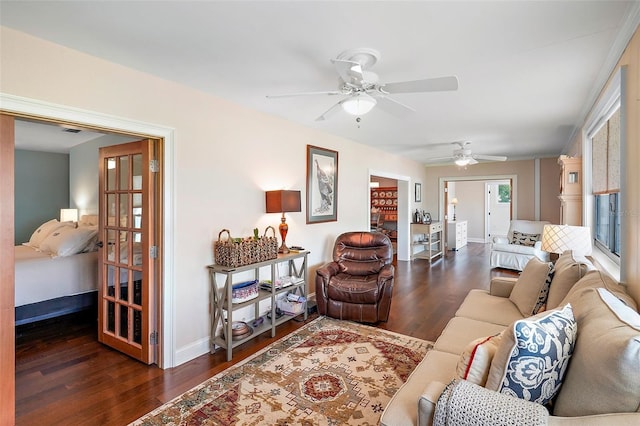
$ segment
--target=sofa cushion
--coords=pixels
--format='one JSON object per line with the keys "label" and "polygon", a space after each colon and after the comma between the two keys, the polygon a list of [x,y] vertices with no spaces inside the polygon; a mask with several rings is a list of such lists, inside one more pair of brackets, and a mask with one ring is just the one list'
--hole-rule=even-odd
{"label": "sofa cushion", "polygon": [[632,297],[627,294],[625,287],[616,282],[605,273],[599,270],[591,270],[583,277],[571,288],[566,296],[561,303],[562,305],[575,302],[590,289],[597,288],[604,288],[608,290],[630,307],[636,311],[638,311],[638,307]]}
{"label": "sofa cushion", "polygon": [[575,256],[571,250],[563,252],[556,261],[552,280],[550,286],[546,305],[548,309],[553,309],[559,306],[566,295],[576,282],[585,275],[588,270],[593,268],[593,265],[584,257],[579,258]]}
{"label": "sofa cushion", "polygon": [[512,244],[533,247],[540,238],[540,234],[536,234],[524,233],[514,230],[511,242]]}
{"label": "sofa cushion", "polygon": [[485,385],[489,372],[493,358],[502,339],[502,335],[498,334],[493,336],[483,337],[472,341],[462,353],[458,362],[456,371],[459,378],[481,386]]}
{"label": "sofa cushion", "polygon": [[379,284],[377,275],[351,275],[343,273],[339,273],[331,278],[327,290],[329,299],[350,303],[363,304],[376,304],[380,299],[382,292]]}
{"label": "sofa cushion", "polygon": [[463,317],[455,317],[447,323],[445,328],[434,344],[434,349],[445,352],[452,353],[458,355],[463,353],[469,344],[476,339],[492,335],[498,334],[504,330],[505,326],[467,318]]}
{"label": "sofa cushion", "polygon": [[[605,289],[586,286],[570,295],[576,318],[579,332],[573,357],[569,366],[563,387],[555,403],[554,414],[561,416],[578,416],[595,414],[638,411],[640,407],[640,316],[636,309],[628,306],[616,293]],[[608,277],[600,274],[603,279]]]}
{"label": "sofa cushion", "polygon": [[408,425],[425,425],[430,424],[435,408],[435,404],[421,397],[425,389],[430,382],[436,382],[449,383],[455,376],[455,369],[459,356],[434,350],[430,350],[425,357],[416,367],[407,380],[394,395],[382,414],[379,425],[387,426]]}
{"label": "sofa cushion", "polygon": [[533,317],[517,321],[505,330],[501,343],[493,359],[486,386],[489,389],[544,405],[551,401],[559,390],[570,359],[572,354],[577,331],[576,322],[573,315],[571,305],[567,305],[560,309],[546,312]]}
{"label": "sofa cushion", "polygon": [[546,302],[550,282],[553,271],[553,264],[549,262],[543,262],[536,258],[532,258],[528,262],[514,286],[509,298],[518,308],[524,317],[529,316],[537,313]]}
{"label": "sofa cushion", "polygon": [[514,254],[521,254],[534,256],[536,254],[536,250],[533,246],[528,246],[512,244],[493,244],[491,248],[492,251],[501,251],[508,252]]}
{"label": "sofa cushion", "polygon": [[524,317],[517,307],[509,298],[490,295],[488,291],[479,289],[475,289],[470,291],[460,307],[456,312],[455,316],[501,325],[505,327],[515,321]]}

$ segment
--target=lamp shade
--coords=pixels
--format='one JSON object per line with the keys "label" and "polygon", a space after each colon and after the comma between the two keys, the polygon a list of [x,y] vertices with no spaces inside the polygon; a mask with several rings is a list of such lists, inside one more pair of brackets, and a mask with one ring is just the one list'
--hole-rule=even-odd
{"label": "lamp shade", "polygon": [[60,212],[60,222],[77,222],[78,220],[78,209],[61,209]]}
{"label": "lamp shade", "polygon": [[273,191],[266,191],[266,213],[274,213],[297,212],[301,212],[301,192],[293,190],[277,190]]}
{"label": "lamp shade", "polygon": [[542,250],[552,253],[562,254],[565,250],[572,250],[574,254],[581,256],[587,256],[592,254],[592,241],[590,228],[580,226],[558,225],[545,225],[543,229],[542,240]]}
{"label": "lamp shade", "polygon": [[457,205],[458,203],[458,199],[454,197],[454,198],[451,199],[450,203],[454,205]]}
{"label": "lamp shade", "polygon": [[369,112],[375,106],[377,102],[374,98],[364,92],[354,97],[349,98],[341,103],[344,110],[348,113],[352,115],[358,116],[363,115]]}

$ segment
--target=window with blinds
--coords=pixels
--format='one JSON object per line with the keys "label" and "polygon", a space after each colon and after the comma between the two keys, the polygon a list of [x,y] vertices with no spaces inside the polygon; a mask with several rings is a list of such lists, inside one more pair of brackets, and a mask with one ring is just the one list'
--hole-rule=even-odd
{"label": "window with blinds", "polygon": [[620,256],[620,130],[620,110],[619,107],[592,137],[592,192],[595,198],[595,243],[602,249],[617,257]]}

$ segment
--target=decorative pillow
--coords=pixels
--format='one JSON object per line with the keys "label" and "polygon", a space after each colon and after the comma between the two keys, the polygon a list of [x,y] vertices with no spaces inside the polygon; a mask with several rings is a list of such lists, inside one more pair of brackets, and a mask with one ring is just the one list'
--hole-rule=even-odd
{"label": "decorative pillow", "polygon": [[79,253],[84,249],[92,238],[97,234],[97,230],[90,227],[70,228],[72,227],[63,227],[56,230],[45,239],[40,246],[41,250],[51,253],[52,256],[67,256]]}
{"label": "decorative pillow", "polygon": [[526,246],[533,247],[540,238],[540,234],[534,234],[522,233],[518,231],[513,231],[512,236],[512,244],[522,245]]}
{"label": "decorative pillow", "polygon": [[78,223],[78,226],[98,226],[98,219],[99,219],[98,215],[82,215]]}
{"label": "decorative pillow", "polygon": [[509,298],[518,308],[523,316],[527,317],[540,312],[543,306],[545,305],[550,283],[553,275],[553,264],[549,262],[543,262],[534,256],[526,265],[515,284]]}
{"label": "decorative pillow", "polygon": [[573,351],[577,329],[571,306],[569,304],[558,310],[546,312],[534,317],[516,321],[505,330],[502,341],[493,359],[485,388],[544,405],[553,400],[561,385]]}
{"label": "decorative pillow", "polygon": [[60,222],[56,219],[52,219],[44,223],[37,228],[34,232],[30,238],[29,242],[24,244],[25,245],[38,249],[39,249],[42,242],[53,232],[58,229],[62,227],[75,227],[75,223],[74,225],[73,222]]}
{"label": "decorative pillow", "polygon": [[457,375],[460,378],[481,386],[485,385],[493,358],[502,338],[501,334],[477,339],[469,344],[462,353],[457,365]]}
{"label": "decorative pillow", "polygon": [[[565,378],[562,390],[554,404],[554,414],[561,416],[578,416],[637,411],[640,403],[640,314],[615,292],[603,288],[607,283],[600,288],[585,288],[574,293],[571,298],[580,334],[577,340],[573,356]],[[591,271],[588,275],[595,276]]]}
{"label": "decorative pillow", "polygon": [[592,266],[586,258],[578,260],[573,254],[572,250],[566,250],[556,261],[552,280],[549,289],[549,295],[547,301],[547,308],[553,309],[561,305],[562,301],[572,287],[580,278],[584,277],[588,269]]}

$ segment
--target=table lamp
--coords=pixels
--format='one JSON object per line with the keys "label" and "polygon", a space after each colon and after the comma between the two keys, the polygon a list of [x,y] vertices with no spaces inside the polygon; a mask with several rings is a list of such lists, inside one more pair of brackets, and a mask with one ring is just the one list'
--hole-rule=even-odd
{"label": "table lamp", "polygon": [[282,213],[281,223],[279,226],[279,230],[281,237],[282,243],[277,252],[285,254],[290,252],[285,242],[288,231],[288,226],[286,223],[285,212],[301,212],[301,192],[293,190],[276,190],[274,191],[266,191],[266,213]]}
{"label": "table lamp", "polygon": [[453,199],[452,197],[451,203],[453,206],[453,220],[455,223],[456,219],[456,206],[458,203],[458,199],[454,197]]}
{"label": "table lamp", "polygon": [[78,209],[61,209],[60,212],[60,222],[77,222],[78,220]]}
{"label": "table lamp", "polygon": [[589,256],[592,252],[592,241],[590,228],[581,226],[575,226],[550,224],[543,227],[542,240],[542,244],[541,249],[550,253],[561,254],[567,250],[572,250],[575,256]]}

